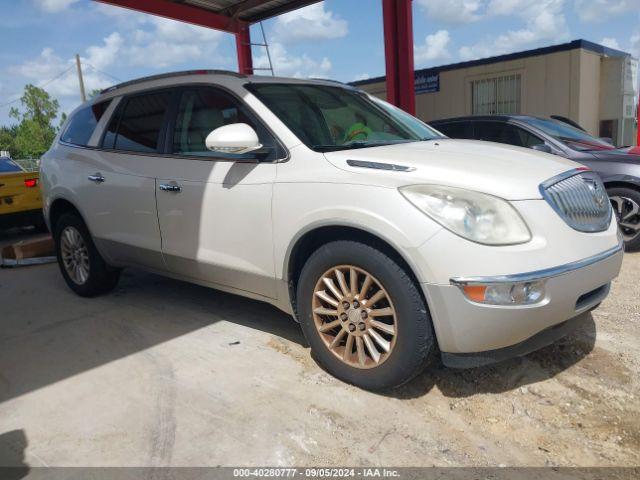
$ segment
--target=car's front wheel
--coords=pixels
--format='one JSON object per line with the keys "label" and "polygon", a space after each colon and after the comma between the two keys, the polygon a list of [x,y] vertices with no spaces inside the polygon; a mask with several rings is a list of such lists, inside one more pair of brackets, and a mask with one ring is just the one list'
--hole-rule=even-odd
{"label": "car's front wheel", "polygon": [[435,341],[430,316],[417,286],[403,266],[382,251],[366,244],[352,241],[335,241],[321,247],[311,255],[301,271],[297,291],[297,305],[301,326],[319,364],[339,379],[366,389],[375,390],[396,387],[410,380],[424,368],[435,349]]}
{"label": "car's front wheel", "polygon": [[112,290],[118,283],[120,272],[107,264],[97,250],[86,226],[80,217],[72,213],[66,213],[59,218],[54,229],[54,237],[57,257],[62,275],[69,287],[80,296],[89,297],[98,295]]}
{"label": "car's front wheel", "polygon": [[618,221],[618,225],[623,237],[625,244],[625,248],[629,251],[640,249],[640,191],[634,189],[622,187],[615,187],[607,190],[613,209]]}

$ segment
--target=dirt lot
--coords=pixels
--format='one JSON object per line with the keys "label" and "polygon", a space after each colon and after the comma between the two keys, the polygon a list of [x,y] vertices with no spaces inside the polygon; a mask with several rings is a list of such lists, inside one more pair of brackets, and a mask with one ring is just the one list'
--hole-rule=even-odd
{"label": "dirt lot", "polygon": [[456,372],[438,365],[402,389],[378,396],[341,383],[316,366],[294,321],[268,305],[139,272],[126,271],[116,293],[92,300],[76,297],[65,287],[55,264],[0,271],[0,440],[6,460],[37,466],[253,465],[538,466],[552,465],[623,466],[640,465],[640,253],[626,255],[622,273],[605,303],[584,321],[582,328],[561,342],[529,356],[488,368]]}

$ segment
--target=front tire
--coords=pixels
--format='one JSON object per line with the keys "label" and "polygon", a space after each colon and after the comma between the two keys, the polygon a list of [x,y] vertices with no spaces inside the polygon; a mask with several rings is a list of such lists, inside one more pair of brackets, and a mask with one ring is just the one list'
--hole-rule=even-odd
{"label": "front tire", "polygon": [[379,390],[397,387],[410,380],[423,370],[437,348],[429,312],[415,282],[401,265],[382,251],[364,243],[352,241],[336,241],[324,245],[310,256],[300,274],[297,290],[297,301],[300,324],[318,363],[331,374],[344,381],[369,390]]}
{"label": "front tire", "polygon": [[70,289],[80,296],[87,297],[93,297],[113,290],[118,283],[120,272],[108,266],[97,250],[86,226],[80,217],[72,213],[66,213],[61,216],[54,227],[54,238],[58,263],[63,277]]}
{"label": "front tire", "polygon": [[634,189],[623,187],[615,187],[607,190],[614,212],[617,218],[619,227],[621,231],[625,244],[625,250],[630,251],[640,249],[640,191]]}

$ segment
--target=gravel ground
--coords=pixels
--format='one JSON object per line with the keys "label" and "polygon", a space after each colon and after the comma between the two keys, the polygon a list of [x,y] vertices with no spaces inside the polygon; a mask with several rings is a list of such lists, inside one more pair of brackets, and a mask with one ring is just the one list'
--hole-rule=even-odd
{"label": "gravel ground", "polygon": [[0,462],[63,466],[346,465],[443,466],[630,466],[640,465],[640,332],[640,253],[625,255],[623,269],[607,300],[571,336],[534,354],[490,367],[464,371],[447,369],[438,364],[405,387],[385,394],[372,394],[341,383],[316,366],[295,322],[268,305],[140,272],[126,271],[117,292],[95,299],[81,299],[67,291],[55,264],[0,271]]}

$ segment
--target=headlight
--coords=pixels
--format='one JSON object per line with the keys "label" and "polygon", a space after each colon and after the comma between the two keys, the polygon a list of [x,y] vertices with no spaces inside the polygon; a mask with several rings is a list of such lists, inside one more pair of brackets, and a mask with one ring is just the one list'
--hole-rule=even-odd
{"label": "headlight", "polygon": [[525,243],[531,239],[531,235],[526,224],[514,207],[506,200],[490,195],[459,188],[434,185],[413,185],[399,188],[401,194],[421,211],[452,232],[469,240],[486,245],[507,245]]}

